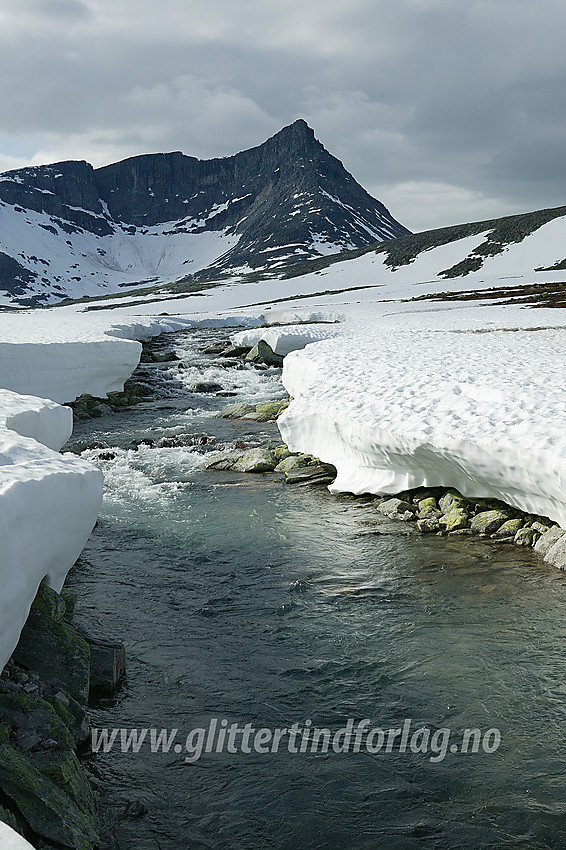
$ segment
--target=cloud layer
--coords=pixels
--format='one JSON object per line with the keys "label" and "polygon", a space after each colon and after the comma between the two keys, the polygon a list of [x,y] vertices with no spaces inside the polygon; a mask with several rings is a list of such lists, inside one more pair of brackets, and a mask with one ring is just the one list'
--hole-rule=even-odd
{"label": "cloud layer", "polygon": [[119,0],[3,0],[0,16],[0,170],[63,159],[86,159],[96,166],[139,153],[174,150],[205,158],[227,155],[260,142],[298,117],[305,117],[325,146],[408,227],[419,229],[566,203],[566,117],[562,108],[566,75],[566,56],[562,47],[566,7],[560,0],[429,0],[309,0],[208,0],[207,4],[193,0]]}

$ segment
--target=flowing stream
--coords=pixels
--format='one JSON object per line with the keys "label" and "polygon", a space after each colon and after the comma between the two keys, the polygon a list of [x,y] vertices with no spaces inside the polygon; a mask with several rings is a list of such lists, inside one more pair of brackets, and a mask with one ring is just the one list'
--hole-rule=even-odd
{"label": "flowing stream", "polygon": [[[93,710],[95,728],[179,730],[175,743],[214,720],[272,730],[306,722],[334,733],[352,719],[386,731],[410,720],[410,736],[420,727],[450,730],[450,746],[442,754],[443,733],[436,735],[437,750],[422,751],[412,736],[407,747],[355,752],[290,752],[285,740],[277,752],[209,752],[186,764],[186,751],[152,752],[146,741],[137,753],[115,746],[88,759],[101,799],[107,850],[245,850],[468,848],[558,848],[566,846],[565,751],[566,662],[562,641],[566,635],[566,579],[531,552],[489,541],[421,537],[411,525],[381,518],[370,499],[331,496],[325,488],[285,485],[280,476],[206,471],[202,467],[206,452],[239,440],[251,445],[279,442],[275,424],[216,419],[213,414],[230,401],[261,401],[284,396],[279,370],[228,365],[202,350],[222,337],[220,331],[195,331],[162,338],[156,346],[177,351],[181,362],[142,365],[142,373],[159,391],[159,397],[130,410],[78,424],[71,444],[80,448],[98,441],[109,448],[86,448],[82,454],[105,469],[106,493],[100,520],[68,582],[79,595],[78,616],[88,625],[127,644],[128,678],[118,696]],[[133,441],[196,434],[195,446],[133,448]],[[450,752],[467,727],[482,732],[479,752]],[[194,381],[214,381],[234,397],[188,392]]]}

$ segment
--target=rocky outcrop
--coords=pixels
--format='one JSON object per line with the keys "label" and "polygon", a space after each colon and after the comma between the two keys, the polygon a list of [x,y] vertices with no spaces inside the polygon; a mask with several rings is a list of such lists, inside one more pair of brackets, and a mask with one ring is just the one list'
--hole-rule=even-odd
{"label": "rocky outcrop", "polygon": [[124,649],[121,644],[92,638],[69,622],[73,607],[47,585],[41,584],[14,655],[0,675],[0,819],[30,840],[34,846],[91,850],[98,845],[97,805],[88,776],[77,755],[78,748],[87,741],[90,731],[86,706],[93,689],[102,689],[106,694],[115,690],[124,674]]}

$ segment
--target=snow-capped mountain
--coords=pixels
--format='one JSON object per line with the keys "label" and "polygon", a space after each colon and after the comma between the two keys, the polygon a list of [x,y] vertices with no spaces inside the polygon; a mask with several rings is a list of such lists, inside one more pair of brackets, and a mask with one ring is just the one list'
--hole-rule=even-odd
{"label": "snow-capped mountain", "polygon": [[409,233],[380,202],[371,197],[315,138],[313,130],[300,119],[257,147],[226,158],[202,161],[179,152],[138,156],[97,169],[81,160],[15,170],[0,175],[0,290],[4,303],[35,304],[56,302],[65,297],[93,296],[120,291],[124,287],[148,286],[196,278],[202,280],[249,272],[275,273],[299,261],[350,250]]}

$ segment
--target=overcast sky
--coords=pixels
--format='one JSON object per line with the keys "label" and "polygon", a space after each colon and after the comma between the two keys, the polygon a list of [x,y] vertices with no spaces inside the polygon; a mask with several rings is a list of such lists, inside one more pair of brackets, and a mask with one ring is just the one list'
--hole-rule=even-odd
{"label": "overcast sky", "polygon": [[566,203],[566,49],[566,3],[562,0],[0,0],[0,170],[66,159],[85,159],[97,166],[135,154],[176,150],[203,158],[228,155],[257,144],[297,118],[305,118],[320,140],[371,194],[379,198],[404,225],[417,230]]}

